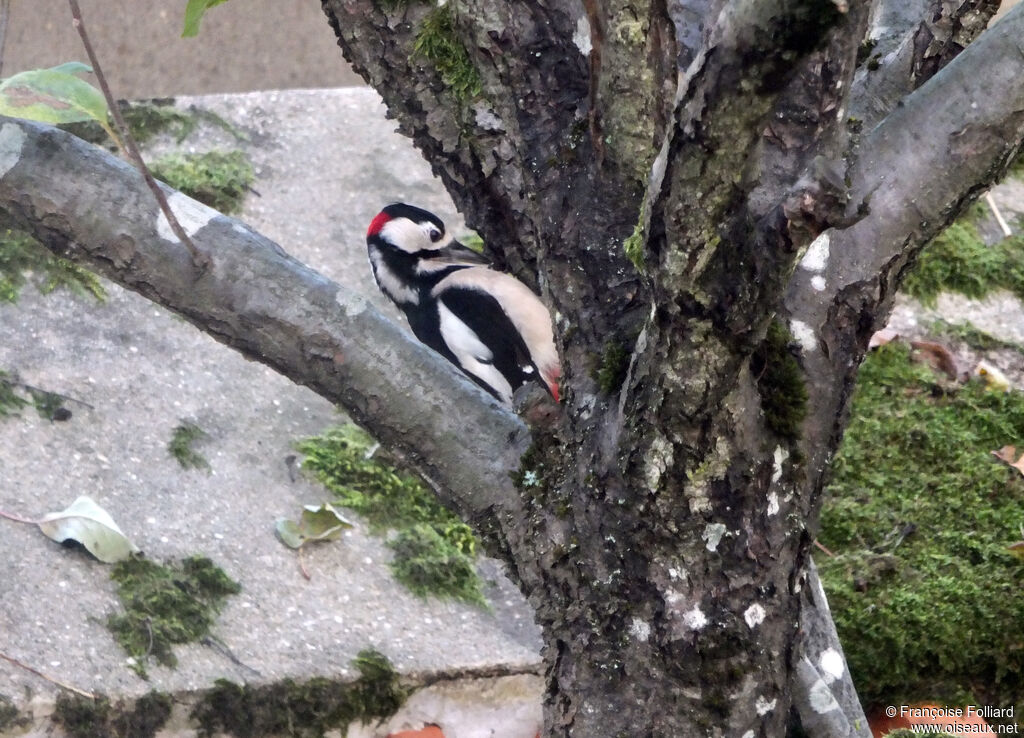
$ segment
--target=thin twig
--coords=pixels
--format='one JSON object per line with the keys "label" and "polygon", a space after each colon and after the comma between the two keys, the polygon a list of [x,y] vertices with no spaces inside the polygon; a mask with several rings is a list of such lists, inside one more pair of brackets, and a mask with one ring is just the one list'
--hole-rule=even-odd
{"label": "thin twig", "polygon": [[298,559],[301,573],[307,581],[311,580],[311,576],[306,566],[303,554],[303,551],[305,547],[300,545],[297,551]]}
{"label": "thin twig", "polygon": [[201,639],[200,643],[215,650],[235,664],[247,670],[257,676],[261,676],[261,672],[240,660],[222,640],[212,635],[208,635]]}
{"label": "thin twig", "polygon": [[38,525],[39,521],[37,520],[25,518],[16,514],[7,512],[0,510],[0,517],[2,517],[17,522],[29,524]]}
{"label": "thin twig", "polygon": [[0,652],[0,657],[14,665],[26,670],[64,689],[75,693],[89,699],[95,699],[96,697],[93,693],[77,688],[54,678],[12,657]]}
{"label": "thin twig", "polygon": [[3,60],[9,16],[10,6],[10,0],[0,0],[0,74],[2,74]]}
{"label": "thin twig", "polygon": [[996,219],[1005,237],[1008,238],[1012,235],[1012,231],[998,208],[990,191],[985,194],[985,199],[989,207]]}
{"label": "thin twig", "polygon": [[9,380],[2,380],[4,384],[15,387],[19,387],[31,393],[37,393],[54,396],[66,401],[72,402],[92,410],[95,410],[94,406],[86,402],[65,394],[48,390],[31,385],[22,382]]}
{"label": "thin twig", "polygon": [[834,557],[836,555],[816,539],[812,542],[816,547],[830,557]]}
{"label": "thin twig", "polygon": [[81,38],[85,49],[107,103],[122,142],[125,152],[142,174],[147,185],[154,195],[172,230],[178,239],[184,244],[191,254],[194,266],[204,270],[210,265],[210,258],[198,249],[178,221],[162,191],[140,155],[138,148],[121,114],[119,106],[113,96],[94,50],[88,36],[77,0],[68,0],[72,15],[73,23]]}

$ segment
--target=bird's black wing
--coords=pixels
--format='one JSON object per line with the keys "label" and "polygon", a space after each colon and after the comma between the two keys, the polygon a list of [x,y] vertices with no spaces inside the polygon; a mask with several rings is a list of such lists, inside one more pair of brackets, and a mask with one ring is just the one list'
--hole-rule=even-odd
{"label": "bird's black wing", "polygon": [[492,364],[509,382],[513,391],[527,382],[538,379],[529,351],[517,329],[498,301],[488,293],[471,287],[459,285],[445,288],[437,299],[457,318],[476,334],[480,341],[490,349],[492,357],[477,357]]}

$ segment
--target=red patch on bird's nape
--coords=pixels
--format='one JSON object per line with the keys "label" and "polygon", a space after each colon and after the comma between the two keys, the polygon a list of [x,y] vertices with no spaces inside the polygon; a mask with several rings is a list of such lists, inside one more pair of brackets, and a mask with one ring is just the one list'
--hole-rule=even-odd
{"label": "red patch on bird's nape", "polygon": [[385,224],[391,220],[391,216],[382,211],[376,215],[369,225],[367,232],[367,238],[378,234]]}

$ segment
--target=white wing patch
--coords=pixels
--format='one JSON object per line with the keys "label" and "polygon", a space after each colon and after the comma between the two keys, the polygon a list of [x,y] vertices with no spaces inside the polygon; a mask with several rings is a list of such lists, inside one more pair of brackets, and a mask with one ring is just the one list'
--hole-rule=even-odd
{"label": "white wing patch", "polygon": [[490,349],[482,342],[474,331],[443,304],[438,302],[441,336],[457,360],[459,366],[491,387],[507,405],[512,403],[512,388],[508,381],[491,362],[493,355]]}

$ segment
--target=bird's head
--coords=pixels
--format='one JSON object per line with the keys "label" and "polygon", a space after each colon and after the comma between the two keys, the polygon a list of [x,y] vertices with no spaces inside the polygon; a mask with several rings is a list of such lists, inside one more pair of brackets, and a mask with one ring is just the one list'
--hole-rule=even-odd
{"label": "bird's head", "polygon": [[446,230],[443,221],[434,214],[426,210],[403,203],[395,203],[387,206],[372,219],[367,231],[367,244],[371,249],[375,247],[385,251],[400,252],[418,259],[440,264],[469,264],[476,265],[488,263],[486,259],[454,239]]}

